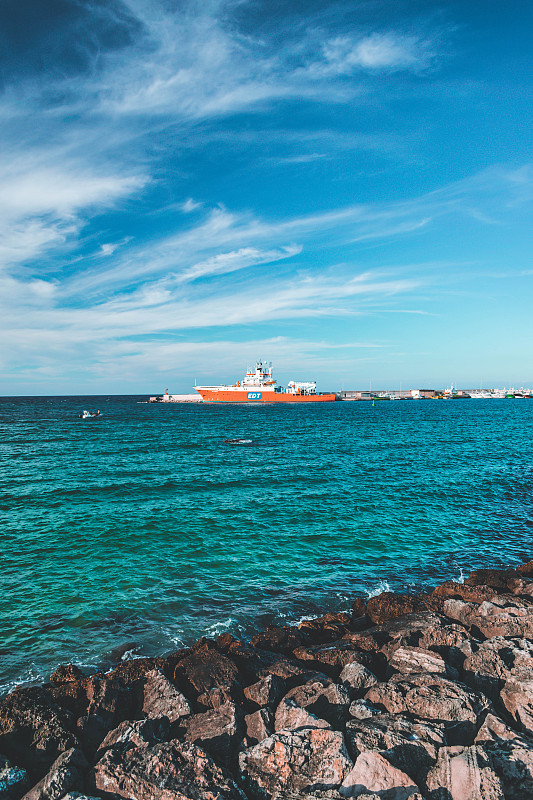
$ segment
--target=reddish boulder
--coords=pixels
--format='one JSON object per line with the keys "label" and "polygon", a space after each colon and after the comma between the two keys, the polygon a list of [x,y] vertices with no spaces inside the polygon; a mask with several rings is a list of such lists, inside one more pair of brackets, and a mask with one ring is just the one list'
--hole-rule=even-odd
{"label": "reddish boulder", "polygon": [[298,629],[307,636],[310,641],[321,644],[342,638],[350,629],[351,619],[350,615],[345,613],[329,613],[322,617],[304,621],[298,625]]}
{"label": "reddish boulder", "polygon": [[528,680],[521,678],[510,676],[502,688],[500,693],[501,699],[505,707],[511,716],[523,731],[533,734],[533,676]]}
{"label": "reddish boulder", "polygon": [[143,711],[146,716],[152,718],[167,717],[171,723],[175,722],[191,713],[191,708],[185,696],[175,688],[159,669],[146,672],[143,699]]}
{"label": "reddish boulder", "polygon": [[239,757],[241,776],[245,786],[251,795],[262,800],[266,800],[274,795],[285,796],[292,792],[304,793],[315,787],[325,790],[338,788],[350,770],[352,765],[345,748],[343,737],[340,732],[318,728],[308,728],[295,731],[284,731],[274,734],[258,744],[242,752]]}
{"label": "reddish boulder", "polygon": [[375,793],[379,797],[386,797],[392,800],[408,800],[418,793],[418,788],[407,774],[396,768],[379,753],[368,751],[361,754],[357,759],[352,769],[345,778],[340,788],[340,795],[345,798],[359,798],[369,793]]}
{"label": "reddish boulder", "polygon": [[278,714],[283,703],[293,704],[330,723],[334,727],[341,725],[347,714],[350,703],[350,694],[346,687],[334,683],[330,680],[322,678],[316,678],[292,689],[286,694],[276,713],[276,730],[280,729],[283,725],[278,724]]}
{"label": "reddish boulder", "polygon": [[24,689],[18,689],[0,700],[0,750],[17,765],[26,768],[32,777],[39,778],[43,775],[62,752],[78,745],[76,737],[72,731],[73,723],[72,715],[57,705],[49,692],[40,688],[35,687]]}
{"label": "reddish boulder", "polygon": [[448,671],[446,664],[443,658],[437,653],[424,648],[403,646],[398,648],[393,652],[389,662],[389,669],[403,674],[430,673],[445,675]]}
{"label": "reddish boulder", "polygon": [[451,599],[444,601],[444,613],[472,630],[474,634],[478,632],[485,638],[490,638],[500,636],[507,637],[520,637],[533,638],[533,606],[524,604],[519,598],[514,598],[512,603],[498,597],[492,602],[484,601],[480,604],[466,603],[460,600]]}
{"label": "reddish boulder", "polygon": [[170,724],[168,718],[163,717],[159,719],[148,719],[136,721],[124,721],[116,728],[107,734],[97,752],[95,760],[99,760],[104,755],[106,751],[115,746],[120,745],[124,747],[149,747],[169,739],[170,729]]}
{"label": "reddish boulder", "polygon": [[301,707],[293,700],[289,698],[284,698],[279,704],[276,710],[274,727],[276,732],[282,731],[295,730],[303,728],[332,728],[329,723],[306,709]]}
{"label": "reddish boulder", "polygon": [[182,743],[175,740],[168,743],[158,744],[152,747],[141,747],[125,749],[120,746],[112,747],[94,767],[93,782],[96,789],[104,793],[130,800],[245,800],[244,796],[227,772],[216,764],[201,748],[191,743]]}
{"label": "reddish boulder", "polygon": [[500,740],[518,739],[518,734],[492,713],[488,713],[485,718],[475,738],[475,743],[493,742]]}
{"label": "reddish boulder", "polygon": [[250,640],[253,647],[284,654],[289,654],[296,648],[306,643],[310,640],[308,636],[297,628],[290,626],[273,626],[267,626],[265,631],[257,634]]}
{"label": "reddish boulder", "polygon": [[184,722],[185,732],[184,737],[186,741],[194,743],[202,747],[216,759],[225,765],[229,764],[244,735],[244,716],[240,708],[232,703],[228,703],[218,708],[194,715]]}
{"label": "reddish boulder", "polygon": [[250,686],[244,688],[244,695],[250,702],[259,707],[270,707],[276,704],[280,698],[286,691],[287,686],[284,680],[275,675],[269,674]]}
{"label": "reddish boulder", "polygon": [[437,762],[433,768],[429,771],[426,782],[429,800],[503,800],[506,796],[500,779],[492,767],[490,760],[481,747],[476,746],[470,747],[444,747],[439,750]]}
{"label": "reddish boulder", "polygon": [[70,663],[68,664],[58,666],[56,670],[50,675],[50,682],[53,684],[61,684],[66,682],[77,681],[87,677],[82,671],[82,670],[75,665]]}
{"label": "reddish boulder", "polygon": [[272,712],[268,709],[264,708],[260,708],[255,712],[244,717],[246,732],[246,747],[252,746],[262,741],[272,734],[274,728]]}
{"label": "reddish boulder", "polygon": [[360,663],[355,661],[347,664],[341,672],[339,676],[339,682],[348,688],[352,697],[361,696],[369,688],[379,682],[374,674]]}
{"label": "reddish boulder", "polygon": [[385,592],[369,598],[366,604],[366,613],[372,622],[379,625],[384,622],[418,612],[425,611],[437,608],[437,604],[430,596],[398,594],[393,592]]}
{"label": "reddish boulder", "polygon": [[374,667],[375,660],[370,653],[358,648],[350,641],[341,640],[329,644],[304,646],[295,649],[293,653],[294,658],[332,676],[337,678],[346,665],[355,661],[370,669]]}
{"label": "reddish boulder", "polygon": [[[202,699],[201,705],[208,707],[218,706],[222,697],[225,701],[242,699],[242,688],[240,680],[239,670],[233,661],[219,651],[210,640],[200,640],[176,666],[174,674],[174,682],[179,687],[183,688],[185,695],[193,695]],[[212,694],[212,690],[221,690],[216,692]]]}

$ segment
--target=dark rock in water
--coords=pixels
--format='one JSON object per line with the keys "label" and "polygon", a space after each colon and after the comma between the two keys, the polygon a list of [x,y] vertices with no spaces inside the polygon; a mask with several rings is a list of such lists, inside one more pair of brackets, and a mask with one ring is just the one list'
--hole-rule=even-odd
{"label": "dark rock in water", "polygon": [[272,712],[266,708],[260,708],[255,712],[244,717],[246,732],[246,747],[252,746],[262,741],[273,733],[274,728],[274,724]]}
{"label": "dark rock in water", "polygon": [[144,686],[143,705],[142,709],[147,717],[156,718],[163,716],[167,717],[172,724],[191,713],[191,708],[185,696],[172,685],[160,670],[153,670],[145,674],[146,681]]}
{"label": "dark rock in water", "polygon": [[87,678],[81,669],[71,663],[65,665],[61,665],[54,671],[50,677],[50,682],[53,684],[62,684],[66,682],[77,681]]}
{"label": "dark rock in water", "polygon": [[[223,697],[226,701],[242,700],[242,688],[239,671],[235,663],[217,649],[212,642],[205,640],[200,640],[183,659],[177,663],[174,674],[174,683],[183,690],[185,695],[191,695],[201,699],[200,703],[206,707],[220,706]],[[220,690],[211,695],[211,690]]]}
{"label": "dark rock in water", "polygon": [[344,798],[371,796],[381,798],[390,798],[390,800],[414,800],[414,796],[420,797],[417,787],[411,777],[395,767],[385,758],[380,754],[369,751],[365,751],[359,755],[352,769],[345,778],[340,788],[340,795]]}
{"label": "dark rock in water", "polygon": [[10,761],[2,755],[0,755],[0,800],[18,800],[31,785],[30,779],[26,770],[12,765]]}
{"label": "dark rock in water", "polygon": [[81,751],[74,747],[60,755],[52,765],[47,775],[24,796],[23,800],[60,800],[68,791],[84,789],[85,777],[89,768],[89,764]]}
{"label": "dark rock in water", "polygon": [[462,584],[451,581],[447,581],[433,590],[433,597],[445,599],[452,598],[461,599],[468,602],[475,602],[480,603],[486,600],[491,600],[497,593],[494,588],[484,585],[476,585]]}
{"label": "dark rock in water", "polygon": [[93,782],[96,789],[102,792],[130,800],[247,800],[227,771],[216,765],[206,752],[194,744],[174,741],[158,744],[152,747],[138,747],[125,750],[119,746],[110,749],[96,765],[93,774]]}
{"label": "dark rock in water", "polygon": [[320,618],[304,621],[298,626],[298,630],[305,634],[308,639],[315,643],[320,644],[340,639],[344,635],[350,630],[351,620],[350,614],[342,613],[335,614],[331,613]]}
{"label": "dark rock in water", "polygon": [[268,626],[264,632],[255,635],[251,640],[251,644],[255,647],[262,649],[284,654],[289,654],[296,648],[310,641],[311,638],[297,628],[290,626]]}
{"label": "dark rock in water", "polygon": [[284,796],[289,792],[305,792],[315,787],[324,790],[338,788],[352,767],[352,763],[347,754],[342,733],[323,728],[309,728],[293,731],[280,731],[241,753],[239,757],[239,765],[245,788],[254,798],[269,798],[273,795]]}
{"label": "dark rock in water", "polygon": [[49,692],[41,688],[33,687],[25,689],[18,689],[0,700],[0,749],[13,763],[26,769],[32,778],[40,778],[62,752],[78,745],[77,739],[73,732],[74,721],[71,714],[58,706]]}
{"label": "dark rock in water", "polygon": [[376,596],[369,598],[366,604],[366,612],[371,621],[376,624],[380,624],[386,621],[417,612],[435,609],[438,605],[428,596],[403,595],[391,592],[384,592]]}
{"label": "dark rock in water", "polygon": [[197,744],[203,748],[217,760],[225,765],[229,765],[234,754],[244,735],[244,716],[240,708],[231,702],[219,707],[191,717],[185,722],[185,740]]}
{"label": "dark rock in water", "polygon": [[133,659],[123,662],[106,675],[108,680],[121,679],[126,686],[133,686],[139,681],[144,680],[146,673],[155,669],[159,669],[163,670],[165,665],[165,659],[160,658],[143,658]]}
{"label": "dark rock in water", "polygon": [[481,746],[472,746],[470,747],[442,747],[439,751],[436,765],[429,771],[426,782],[429,800],[496,800],[504,800],[507,796],[504,792],[504,786],[492,766],[490,760]]}

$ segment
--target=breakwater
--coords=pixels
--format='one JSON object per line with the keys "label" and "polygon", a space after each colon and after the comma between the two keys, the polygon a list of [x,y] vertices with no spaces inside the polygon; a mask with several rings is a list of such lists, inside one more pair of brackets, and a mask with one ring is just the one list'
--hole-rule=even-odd
{"label": "breakwater", "polygon": [[92,797],[137,800],[270,800],[274,798],[317,800],[358,797],[362,800],[520,800],[533,796],[533,565],[531,561],[514,569],[474,571],[463,583],[449,581],[421,595],[384,593],[369,599],[355,598],[350,613],[333,613],[292,626],[270,626],[247,642],[225,634],[163,657],[126,660],[107,673],[85,674],[72,664],[59,667],[44,687],[20,688],[0,701],[0,751],[8,757],[0,762],[0,790],[8,800],[49,800],[87,791]]}

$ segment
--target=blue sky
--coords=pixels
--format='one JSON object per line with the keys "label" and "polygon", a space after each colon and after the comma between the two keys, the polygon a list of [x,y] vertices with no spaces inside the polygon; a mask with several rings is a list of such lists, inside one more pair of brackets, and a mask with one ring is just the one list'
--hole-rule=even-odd
{"label": "blue sky", "polygon": [[128,393],[190,390],[192,383],[240,379],[247,364],[260,357],[272,360],[280,381],[318,379],[320,389],[413,386],[533,385],[531,75],[532,4],[528,2],[456,2],[355,0],[349,2],[224,0],[2,0],[0,12],[0,394]]}

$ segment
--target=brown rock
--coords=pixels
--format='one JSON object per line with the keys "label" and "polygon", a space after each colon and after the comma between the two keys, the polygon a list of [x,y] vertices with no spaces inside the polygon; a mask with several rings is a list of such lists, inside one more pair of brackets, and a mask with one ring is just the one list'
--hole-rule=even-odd
{"label": "brown rock", "polygon": [[444,675],[448,672],[445,661],[439,654],[424,648],[403,646],[396,649],[393,653],[389,661],[389,668],[395,671],[403,674],[418,673],[432,673]]}
{"label": "brown rock", "polygon": [[306,709],[301,707],[293,700],[285,698],[278,705],[275,715],[275,722],[274,727],[276,732],[306,728],[332,728],[329,723]]}
{"label": "brown rock", "polygon": [[351,618],[349,614],[343,613],[329,613],[322,617],[302,622],[297,628],[308,637],[309,640],[315,643],[324,643],[339,639],[350,630]]}
{"label": "brown rock", "polygon": [[89,702],[87,695],[87,689],[89,678],[85,676],[77,679],[68,680],[63,682],[55,682],[50,686],[49,690],[56,703],[70,712],[77,718],[87,713]]}
{"label": "brown rock", "polygon": [[80,749],[72,748],[62,753],[55,761],[46,776],[24,796],[23,800],[59,800],[70,790],[83,788],[85,775],[90,766]]}
{"label": "brown rock", "polygon": [[476,690],[484,693],[493,700],[497,700],[501,689],[507,679],[512,676],[508,666],[509,659],[505,656],[512,651],[507,641],[500,638],[487,640],[479,645],[464,661],[461,668],[463,681]]}
{"label": "brown rock", "polygon": [[361,754],[357,759],[352,770],[345,778],[340,788],[341,796],[347,798],[357,798],[369,792],[374,792],[380,797],[386,797],[392,800],[409,800],[418,789],[410,777],[394,767],[381,754],[368,751]]}
{"label": "brown rock", "polygon": [[444,747],[440,749],[436,765],[432,768],[428,774],[426,783],[430,800],[504,800],[505,796],[501,782],[483,749],[478,746],[470,747]]}
{"label": "brown rock", "polygon": [[419,719],[396,715],[383,714],[378,717],[364,720],[352,720],[347,723],[345,737],[349,753],[355,759],[365,751],[381,752],[393,766],[408,774],[416,784],[422,785],[428,771],[436,762],[438,749],[446,744],[444,726],[425,722]]}
{"label": "brown rock", "polygon": [[353,601],[351,606],[352,618],[357,619],[362,617],[366,615],[366,607],[367,599],[362,597],[356,597]]}
{"label": "brown rock", "polygon": [[301,709],[305,709],[312,714],[331,723],[335,727],[341,724],[347,715],[350,704],[350,695],[346,687],[334,683],[326,678],[318,678],[291,689],[285,696],[276,713],[276,730],[284,726],[278,724],[278,712],[283,704],[293,703]]}
{"label": "brown rock", "polygon": [[191,714],[191,708],[185,696],[175,688],[160,670],[152,670],[145,674],[146,681],[144,688],[143,711],[147,717],[156,718],[163,716],[167,717],[171,723]]}
{"label": "brown rock", "polygon": [[174,740],[168,743],[159,744],[149,748],[144,747],[125,749],[119,746],[109,749],[94,769],[94,785],[97,790],[130,800],[245,800],[244,796],[226,771],[215,764],[211,758],[199,747],[191,743],[182,743]]}
{"label": "brown rock", "polygon": [[97,715],[110,726],[114,726],[129,716],[132,708],[132,697],[121,678],[100,678],[93,676],[88,679],[87,683],[88,715]]}
{"label": "brown rock", "polygon": [[50,675],[50,682],[53,684],[61,684],[66,682],[75,681],[88,677],[83,673],[81,669],[70,663],[65,665],[61,665]]}
{"label": "brown rock", "polygon": [[[221,691],[225,699],[241,700],[242,696],[242,688],[238,669],[234,662],[217,650],[213,643],[208,640],[200,640],[182,660],[177,663],[174,675],[174,682],[179,686],[184,686],[185,695],[193,694],[202,697],[203,705],[210,707],[211,698],[215,697],[215,703],[220,704]],[[210,694],[212,689],[219,689],[218,693]]]}
{"label": "brown rock", "polygon": [[289,732],[285,731],[274,734],[258,744],[242,752],[239,757],[239,762],[242,778],[249,792],[260,800],[266,800],[273,795],[285,795],[289,792],[305,792],[314,787],[325,790],[338,788],[351,768],[352,764],[347,755],[342,734],[336,731],[318,728],[308,728]]}
{"label": "brown rock", "polygon": [[308,636],[297,628],[290,626],[267,626],[266,631],[256,634],[251,640],[252,646],[265,650],[279,653],[288,654],[298,647],[309,641]]}
{"label": "brown rock", "polygon": [[491,600],[498,592],[492,587],[481,585],[471,585],[464,583],[458,583],[450,580],[437,587],[433,591],[432,595],[443,599],[452,598],[460,599],[464,601],[479,603],[485,600]]}
{"label": "brown rock", "polygon": [[508,602],[504,607],[496,602],[485,601],[478,605],[474,603],[466,603],[460,600],[450,599],[444,602],[444,612],[451,618],[470,628],[474,634],[478,632],[484,637],[489,638],[498,636],[533,638],[533,605],[523,605],[519,598],[514,598],[514,602]]}
{"label": "brown rock", "polygon": [[386,621],[414,613],[429,610],[436,606],[429,597],[421,596],[399,594],[392,592],[384,592],[373,597],[369,598],[366,604],[366,612],[371,621],[378,625]]}
{"label": "brown rock", "polygon": [[18,766],[26,768],[32,777],[39,778],[45,773],[60,754],[64,751],[77,746],[78,742],[72,731],[73,725],[72,715],[58,706],[49,692],[40,688],[34,687],[15,691],[0,700],[0,750]]}
{"label": "brown rock", "polygon": [[383,710],[378,708],[368,701],[363,699],[357,699],[350,704],[349,711],[349,716],[359,720],[369,719],[374,717],[383,715]]}
{"label": "brown rock", "polygon": [[374,666],[375,660],[370,653],[356,647],[351,641],[340,640],[329,644],[304,646],[295,649],[293,655],[299,661],[307,663],[310,667],[314,667],[336,678],[347,664],[357,661],[372,670]]}
{"label": "brown rock", "polygon": [[493,741],[497,741],[501,739],[516,739],[519,735],[505,724],[501,719],[488,712],[475,738],[475,743],[480,743]]}
{"label": "brown rock", "polygon": [[428,675],[393,676],[389,681],[370,688],[364,698],[377,705],[381,705],[391,714],[406,712],[425,719],[445,722],[447,726],[447,734],[451,744],[467,744],[472,742],[476,732],[477,721],[480,714],[488,709],[489,703],[482,695],[468,690],[463,686],[437,675]]}
{"label": "brown rock", "polygon": [[300,684],[318,677],[325,677],[323,673],[303,666],[287,659],[280,659],[261,669],[258,674],[259,679],[270,676],[275,676],[284,681],[286,687],[291,687]]}
{"label": "brown rock", "polygon": [[248,715],[244,718],[246,730],[247,747],[252,746],[262,741],[273,733],[274,726],[273,721],[273,714],[269,709],[261,708],[253,713]]}
{"label": "brown rock", "polygon": [[[133,687],[140,681],[145,679],[146,673],[158,669],[164,672],[168,676],[168,661],[171,657],[164,658],[160,657],[154,658],[137,658],[128,660],[121,663],[105,676],[110,680],[120,679],[127,687]],[[182,650],[182,658],[187,653]]]}
{"label": "brown rock", "polygon": [[104,739],[96,754],[96,760],[100,759],[108,749],[117,745],[121,745],[129,747],[149,747],[169,739],[170,725],[168,718],[163,717],[159,719],[148,719],[136,721],[124,721],[116,728],[108,733]]}
{"label": "brown rock", "polygon": [[500,693],[501,699],[505,707],[522,730],[533,734],[533,675],[530,680],[525,680],[521,678],[510,677],[505,683]]}
{"label": "brown rock", "polygon": [[287,686],[284,680],[275,675],[269,674],[250,686],[244,688],[244,696],[252,703],[260,707],[270,707],[275,705],[282,695],[286,692]]}
{"label": "brown rock", "polygon": [[351,692],[352,696],[362,695],[369,688],[379,682],[376,676],[368,669],[358,662],[354,661],[347,664],[341,672],[339,676],[339,682],[346,686]]}
{"label": "brown rock", "polygon": [[194,715],[185,721],[185,740],[201,746],[215,758],[225,764],[229,764],[233,755],[244,735],[244,717],[240,708],[231,702],[203,713]]}

